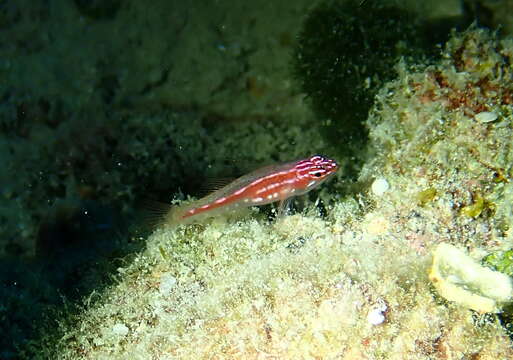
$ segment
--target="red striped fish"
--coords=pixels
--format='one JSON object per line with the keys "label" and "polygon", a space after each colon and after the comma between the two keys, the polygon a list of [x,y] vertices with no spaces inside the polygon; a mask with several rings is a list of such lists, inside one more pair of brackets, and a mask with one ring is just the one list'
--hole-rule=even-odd
{"label": "red striped fish", "polygon": [[165,216],[165,223],[187,222],[204,216],[208,217],[216,214],[220,211],[227,211],[239,207],[244,207],[267,204],[278,201],[282,204],[291,197],[304,194],[318,186],[332,176],[338,169],[337,163],[333,160],[320,155],[313,155],[311,157],[279,165],[272,165],[261,168],[239,178],[218,190],[186,206],[171,209]]}

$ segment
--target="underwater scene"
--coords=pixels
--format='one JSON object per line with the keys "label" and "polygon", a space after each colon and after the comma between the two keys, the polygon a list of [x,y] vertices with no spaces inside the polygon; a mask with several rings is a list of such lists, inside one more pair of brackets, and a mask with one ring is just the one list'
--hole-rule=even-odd
{"label": "underwater scene", "polygon": [[0,2],[0,346],[0,359],[180,359],[513,360],[513,0],[384,0],[188,0],[9,0]]}

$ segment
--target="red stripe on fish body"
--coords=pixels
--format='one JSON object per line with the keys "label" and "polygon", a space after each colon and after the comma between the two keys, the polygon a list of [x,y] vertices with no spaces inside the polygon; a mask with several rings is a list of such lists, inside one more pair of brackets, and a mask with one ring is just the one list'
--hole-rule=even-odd
{"label": "red stripe on fish body", "polygon": [[180,217],[184,219],[218,209],[242,206],[262,205],[278,201],[283,201],[293,196],[304,194],[316,187],[333,175],[338,169],[337,163],[333,160],[320,155],[315,155],[308,158],[280,165],[267,166],[241,177],[224,187],[201,199],[186,208]]}

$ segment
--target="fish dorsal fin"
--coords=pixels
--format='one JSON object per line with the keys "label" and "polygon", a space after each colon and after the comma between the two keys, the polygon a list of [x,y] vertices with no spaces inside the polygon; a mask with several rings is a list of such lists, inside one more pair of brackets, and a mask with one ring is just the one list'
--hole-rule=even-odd
{"label": "fish dorsal fin", "polygon": [[202,186],[201,185],[200,194],[202,196],[207,195],[226,186],[235,180],[235,177],[220,177],[216,178],[207,178]]}

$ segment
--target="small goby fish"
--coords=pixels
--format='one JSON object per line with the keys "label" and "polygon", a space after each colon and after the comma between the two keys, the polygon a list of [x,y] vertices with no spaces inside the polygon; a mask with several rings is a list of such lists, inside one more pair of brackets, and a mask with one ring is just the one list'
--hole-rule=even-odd
{"label": "small goby fish", "polygon": [[280,201],[281,205],[291,197],[304,194],[318,186],[335,174],[339,167],[337,163],[333,160],[321,155],[313,155],[308,158],[277,165],[266,166],[236,179],[227,185],[200,199],[184,207],[172,208],[165,216],[164,223],[179,223],[197,219],[204,216],[208,217],[216,214],[220,210],[229,210],[239,207],[245,207],[262,205]]}

